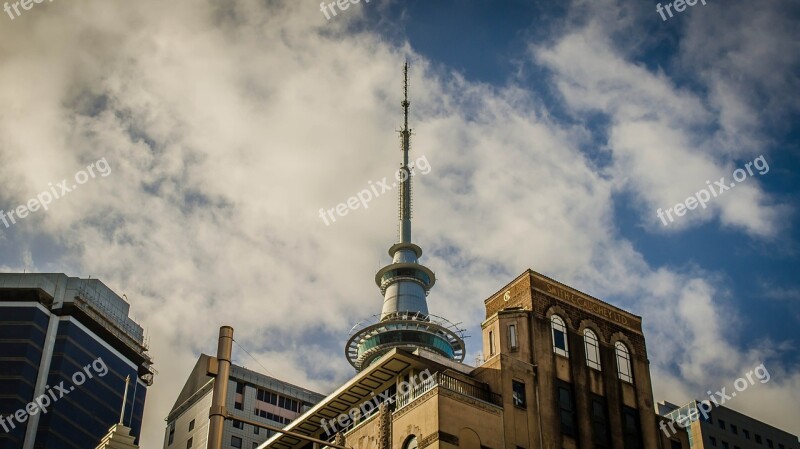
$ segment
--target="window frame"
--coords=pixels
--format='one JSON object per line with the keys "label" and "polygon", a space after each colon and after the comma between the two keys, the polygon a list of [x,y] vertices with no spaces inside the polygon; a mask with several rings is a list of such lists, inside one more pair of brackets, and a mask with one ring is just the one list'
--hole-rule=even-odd
{"label": "window frame", "polygon": [[[611,448],[611,437],[609,413],[606,398],[595,394],[591,394],[590,399],[590,418],[592,437],[592,442],[595,448],[600,449],[606,449]],[[595,415],[596,406],[599,406],[602,413],[601,418]],[[599,431],[603,432],[602,436]]]}
{"label": "window frame", "polygon": [[[569,358],[569,350],[568,333],[566,323],[563,318],[556,314],[553,314],[550,318],[552,343],[553,347],[553,353]],[[563,336],[564,347],[560,348],[556,342],[556,332],[560,332]]]}
{"label": "window frame", "polygon": [[[634,375],[632,367],[632,361],[630,351],[625,343],[621,341],[617,341],[615,344],[615,354],[618,378],[621,380],[634,385]],[[624,362],[624,365],[619,362]]]}
{"label": "window frame", "polygon": [[[515,407],[526,409],[527,407],[527,403],[525,389],[525,382],[512,379],[512,402]],[[521,401],[518,402],[518,393],[521,393]]]}
{"label": "window frame", "polygon": [[516,322],[508,325],[507,332],[508,330],[508,336],[509,350],[513,352],[519,350],[519,343],[518,338],[517,327]]}
{"label": "window frame", "polygon": [[[584,343],[587,366],[598,371],[602,371],[602,369],[599,340],[595,332],[589,328],[584,329]],[[590,356],[591,353],[593,357]]]}
{"label": "window frame", "polygon": [[[641,425],[641,417],[638,409],[625,406],[623,406],[622,413],[622,428],[624,447],[626,449],[640,449],[644,448],[643,443],[643,437]],[[632,420],[634,425],[634,429],[629,429],[627,419],[629,418]]]}
{"label": "window frame", "polygon": [[[577,415],[576,404],[574,392],[571,384],[559,380],[556,383],[556,405],[558,410],[559,424],[559,430],[561,434],[575,438],[579,435]],[[563,404],[561,395],[562,391],[566,393],[569,404]],[[565,413],[569,415],[570,419],[569,427],[564,425],[564,419]]]}

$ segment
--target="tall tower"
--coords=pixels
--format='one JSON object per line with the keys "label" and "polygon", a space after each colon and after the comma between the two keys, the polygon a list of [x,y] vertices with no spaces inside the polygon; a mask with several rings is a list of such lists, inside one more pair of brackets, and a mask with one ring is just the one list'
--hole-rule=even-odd
{"label": "tall tower", "polygon": [[380,269],[375,276],[375,281],[384,297],[381,314],[361,322],[354,327],[345,348],[348,361],[359,371],[393,348],[412,350],[422,348],[459,362],[463,361],[465,352],[462,330],[445,319],[429,314],[426,298],[435,281],[435,275],[431,270],[418,262],[423,250],[411,241],[411,188],[413,169],[409,164],[410,141],[411,131],[408,125],[410,103],[408,99],[408,62],[404,66],[404,98],[401,103],[404,115],[404,124],[400,131],[402,158],[399,197],[399,241],[389,248],[392,263]]}

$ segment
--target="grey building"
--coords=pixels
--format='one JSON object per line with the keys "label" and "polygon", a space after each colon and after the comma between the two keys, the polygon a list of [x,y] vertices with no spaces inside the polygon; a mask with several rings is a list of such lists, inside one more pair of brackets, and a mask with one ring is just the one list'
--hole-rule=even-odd
{"label": "grey building", "polygon": [[[322,395],[237,365],[232,365],[230,375],[226,408],[229,412],[245,420],[260,422],[283,428],[324,398]],[[174,405],[166,419],[167,423],[163,449],[186,449],[207,447],[209,412],[215,378],[208,375],[209,362],[212,357],[202,354],[188,378]],[[235,420],[226,420],[223,436],[223,448],[248,449],[256,448],[275,433]]]}
{"label": "grey building", "polygon": [[[676,424],[672,427],[677,429],[679,424],[686,428],[689,437],[690,447],[696,449],[800,449],[798,437],[750,417],[723,406],[714,406],[711,412],[704,414],[701,410],[711,408],[711,403],[707,402],[705,407],[701,407],[699,401],[692,401],[681,407],[665,401],[658,402],[658,413]],[[662,431],[668,432],[668,428]]]}
{"label": "grey building", "polygon": [[144,339],[143,328],[129,318],[129,304],[97,279],[82,279],[61,274],[0,274],[0,449],[83,449],[96,446],[111,426],[119,421],[126,379],[131,378],[131,390],[125,410],[124,420],[136,438],[140,435],[143,412],[147,390],[152,382],[154,372]]}

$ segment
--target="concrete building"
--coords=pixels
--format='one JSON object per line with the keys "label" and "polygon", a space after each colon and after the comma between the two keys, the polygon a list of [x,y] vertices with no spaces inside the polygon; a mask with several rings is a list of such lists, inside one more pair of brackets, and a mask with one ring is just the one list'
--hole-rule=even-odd
{"label": "concrete building", "polygon": [[82,279],[59,274],[0,274],[0,449],[67,448],[83,449],[95,446],[119,419],[126,376],[134,380],[125,412],[125,423],[131,427],[133,436],[139,438],[147,389],[151,385],[154,372],[144,339],[143,329],[128,317],[129,304],[97,279]]}
{"label": "concrete building", "polygon": [[[341,442],[356,449],[425,448],[538,448],[689,449],[688,434],[682,431],[668,437],[660,433],[652,396],[648,363],[640,318],[532,271],[527,271],[485,302],[487,319],[482,323],[484,362],[478,367],[468,366],[421,347],[411,352],[403,348],[394,348],[363,369],[357,375],[286,428],[311,436]],[[276,435],[261,448],[296,449],[309,446],[304,442],[286,435]]]}
{"label": "concrete building", "polygon": [[[682,407],[664,401],[658,403],[658,412],[675,425],[662,428],[665,434],[670,433],[672,428],[685,427],[689,437],[691,449],[800,449],[800,443],[797,436],[788,433],[762,422],[737,412],[724,406],[712,406],[711,402],[706,402],[704,407],[698,409],[699,401],[692,401]],[[702,413],[703,409],[711,409],[710,413]]]}
{"label": "concrete building", "polygon": [[[232,365],[229,382],[226,409],[245,420],[261,422],[275,426],[284,427],[325,397],[316,393],[236,365]],[[209,415],[215,378],[208,375],[209,360],[213,357],[203,354],[195,365],[168,416],[163,449],[177,449],[206,448],[208,435]],[[272,432],[238,421],[226,420],[223,438],[224,448],[251,449],[262,443],[272,436]]]}
{"label": "concrete building", "polygon": [[[418,263],[422,250],[411,242],[410,176],[400,192],[400,241],[389,249],[393,263],[379,271],[375,279],[384,297],[382,312],[372,324],[356,326],[344,350],[358,374],[289,425],[285,429],[357,449],[471,448],[552,449],[689,449],[685,431],[668,438],[657,431],[660,418],[655,411],[647,354],[641,318],[529,269],[485,301],[485,319],[482,324],[483,362],[476,368],[463,363],[463,335],[457,327],[428,313],[426,298],[435,279],[431,271]],[[290,435],[276,434],[260,448],[297,449],[312,447],[309,443]],[[403,158],[401,170],[407,170],[409,147],[407,69],[403,107],[405,120],[401,135]]]}

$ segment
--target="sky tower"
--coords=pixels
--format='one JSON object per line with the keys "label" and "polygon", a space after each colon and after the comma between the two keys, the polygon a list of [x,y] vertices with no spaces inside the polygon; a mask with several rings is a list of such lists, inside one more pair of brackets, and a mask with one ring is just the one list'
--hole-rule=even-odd
{"label": "sky tower", "polygon": [[393,348],[400,348],[412,351],[422,348],[459,362],[463,361],[465,354],[463,331],[445,319],[428,313],[426,298],[435,281],[435,275],[431,270],[418,262],[423,250],[411,241],[411,187],[413,167],[409,166],[409,155],[411,130],[408,125],[410,103],[408,99],[408,62],[404,66],[404,98],[401,103],[404,115],[403,127],[400,131],[402,158],[401,171],[404,175],[399,191],[399,241],[388,249],[393,262],[376,272],[375,281],[384,297],[381,314],[361,322],[354,326],[345,348],[348,361],[359,371]]}

